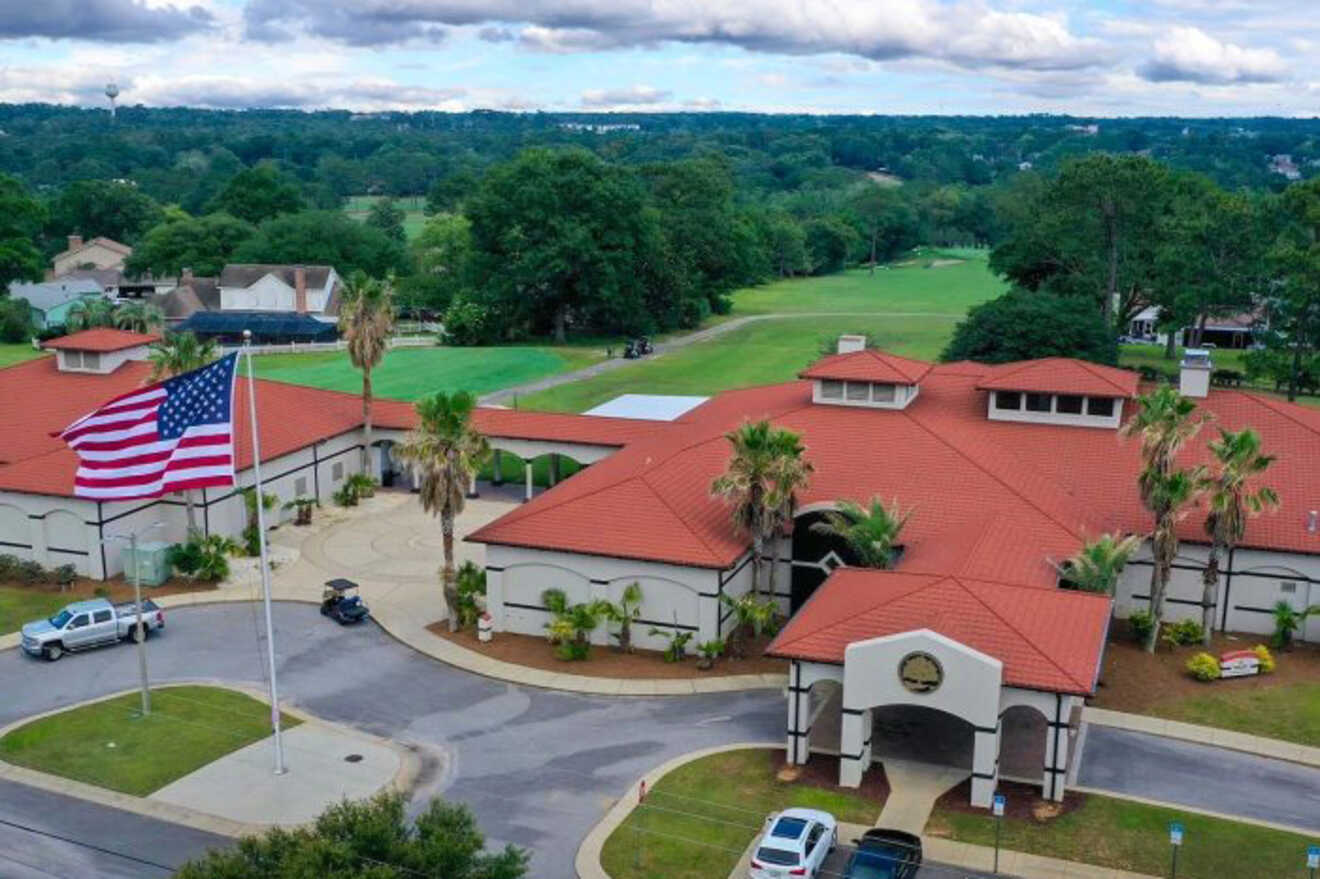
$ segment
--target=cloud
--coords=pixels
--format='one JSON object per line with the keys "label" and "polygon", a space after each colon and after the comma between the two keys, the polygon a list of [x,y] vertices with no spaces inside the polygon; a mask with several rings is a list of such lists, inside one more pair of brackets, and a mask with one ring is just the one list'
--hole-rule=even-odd
{"label": "cloud", "polygon": [[584,91],[581,95],[581,104],[585,107],[598,108],[622,106],[649,105],[660,104],[669,100],[673,95],[672,91],[658,89],[645,85],[634,85],[627,88],[595,89]]}
{"label": "cloud", "polygon": [[1272,49],[1253,49],[1222,42],[1195,27],[1175,27],[1155,43],[1154,56],[1138,68],[1139,75],[1150,82],[1189,82],[1216,85],[1276,82],[1287,77],[1287,68],[1280,56]]}
{"label": "cloud", "polygon": [[26,0],[11,0],[0,5],[0,39],[30,38],[71,39],[112,43],[148,43],[172,40],[213,27],[213,15],[202,6],[150,5],[142,0],[81,0],[77,4],[30,2]]}
{"label": "cloud", "polygon": [[1101,62],[1106,57],[1100,42],[1072,34],[1062,18],[1023,12],[997,12],[980,0],[949,3],[933,0],[839,3],[835,0],[726,0],[720,3],[657,3],[652,0],[357,0],[249,0],[243,14],[247,33],[259,39],[277,38],[297,31],[366,46],[410,41],[449,27],[479,25],[499,30],[516,26],[521,45],[546,52],[578,52],[679,43],[719,43],[755,51],[795,54],[839,53],[874,60],[914,57],[938,58],[966,67],[1001,66],[1032,69],[1076,69]]}

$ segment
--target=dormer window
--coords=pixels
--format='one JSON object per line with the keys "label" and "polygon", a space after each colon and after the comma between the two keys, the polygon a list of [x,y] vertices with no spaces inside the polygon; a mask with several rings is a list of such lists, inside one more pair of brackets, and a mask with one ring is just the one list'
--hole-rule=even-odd
{"label": "dormer window", "polygon": [[988,418],[992,420],[1116,429],[1121,421],[1123,400],[1136,396],[1138,376],[1129,371],[1067,358],[1046,358],[990,367],[977,387],[988,392]]}
{"label": "dormer window", "polygon": [[131,332],[108,328],[96,328],[46,341],[42,347],[56,352],[59,371],[105,374],[112,373],[126,361],[135,360],[140,361],[148,359],[149,346],[159,340],[159,336]]}
{"label": "dormer window", "polygon": [[931,370],[931,364],[865,348],[865,337],[844,336],[840,338],[840,352],[819,361],[803,372],[800,377],[813,380],[812,398],[814,403],[876,409],[904,409],[918,396],[920,380]]}

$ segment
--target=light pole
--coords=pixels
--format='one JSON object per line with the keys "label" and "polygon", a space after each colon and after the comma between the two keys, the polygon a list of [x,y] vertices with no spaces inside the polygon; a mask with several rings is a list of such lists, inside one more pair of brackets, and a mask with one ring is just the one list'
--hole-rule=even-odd
{"label": "light pole", "polygon": [[[137,551],[139,531],[133,531],[126,535],[115,535],[102,542],[117,541],[127,541],[130,549],[131,562],[133,567],[132,580],[134,588],[137,634],[136,639],[139,664],[142,712],[143,716],[148,716],[151,710],[146,650],[146,631],[142,607],[140,562]],[[157,521],[140,530],[144,532],[163,527],[163,522]]]}
{"label": "light pole", "polygon": [[1177,874],[1178,852],[1183,842],[1184,828],[1180,822],[1174,821],[1169,823],[1169,835],[1172,852],[1171,871],[1170,875],[1171,879],[1176,879]]}

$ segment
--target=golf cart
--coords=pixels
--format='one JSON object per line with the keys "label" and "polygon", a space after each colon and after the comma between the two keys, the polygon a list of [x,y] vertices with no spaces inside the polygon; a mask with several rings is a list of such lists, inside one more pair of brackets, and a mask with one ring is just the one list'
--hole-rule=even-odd
{"label": "golf cart", "polygon": [[320,609],[322,614],[331,618],[343,625],[360,622],[369,616],[369,610],[356,593],[359,585],[347,579],[337,578],[325,582]]}

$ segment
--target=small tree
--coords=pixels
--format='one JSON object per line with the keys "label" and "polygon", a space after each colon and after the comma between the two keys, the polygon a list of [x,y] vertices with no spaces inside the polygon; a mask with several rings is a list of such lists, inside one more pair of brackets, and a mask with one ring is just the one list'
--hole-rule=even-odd
{"label": "small tree", "polygon": [[864,507],[852,501],[839,501],[837,510],[825,512],[823,520],[812,524],[811,531],[839,538],[846,543],[864,568],[889,569],[894,562],[900,533],[912,515],[912,510],[902,511],[896,498],[888,505],[877,495]]}
{"label": "small tree", "polygon": [[746,656],[748,639],[758,639],[767,633],[772,633],[778,629],[779,613],[777,602],[774,598],[759,599],[754,592],[749,591],[736,598],[726,593],[721,594],[721,602],[732,611],[733,619],[725,644],[726,652],[741,659]]}
{"label": "small tree", "polygon": [[552,620],[546,624],[549,639],[556,647],[556,654],[563,660],[586,660],[590,654],[590,633],[598,627],[603,617],[608,613],[609,603],[604,601],[586,602],[570,605],[564,590],[553,588],[542,592],[542,604],[552,613]]}
{"label": "small tree", "polygon": [[[260,554],[260,535],[257,508],[257,495],[254,487],[239,489],[243,497],[246,513],[246,525],[241,535],[248,555],[253,557]],[[279,502],[278,495],[263,492],[261,496],[261,504],[263,511],[272,510]]]}
{"label": "small tree", "polygon": [[1302,610],[1298,610],[1285,600],[1279,600],[1272,609],[1275,630],[1271,640],[1274,647],[1278,649],[1284,649],[1291,646],[1295,633],[1310,615],[1320,615],[1320,605],[1315,605]]}
{"label": "small tree", "polygon": [[619,624],[619,631],[611,634],[617,639],[619,650],[626,653],[633,653],[631,626],[640,616],[643,597],[640,583],[635,582],[625,587],[618,603],[607,603],[606,616],[612,622]]}
{"label": "small tree", "polygon": [[1141,546],[1144,538],[1140,535],[1103,534],[1082,546],[1075,555],[1056,567],[1060,576],[1079,590],[1113,596],[1126,564]]}
{"label": "small tree", "polygon": [[321,877],[337,879],[392,879],[410,876],[432,876],[450,879],[520,879],[527,874],[528,853],[509,845],[497,852],[487,852],[485,839],[467,807],[434,798],[412,822],[407,819],[407,796],[389,791],[366,800],[344,800],[327,808],[312,826],[293,829],[275,828],[259,836],[242,837],[235,846],[212,850],[180,868],[176,879],[233,879],[237,877]]}
{"label": "small tree", "polygon": [[474,625],[481,611],[480,598],[487,594],[486,573],[469,559],[459,566],[456,573],[456,589],[458,597],[458,611],[460,626]]}

